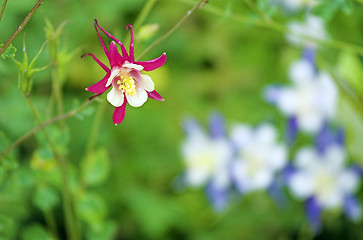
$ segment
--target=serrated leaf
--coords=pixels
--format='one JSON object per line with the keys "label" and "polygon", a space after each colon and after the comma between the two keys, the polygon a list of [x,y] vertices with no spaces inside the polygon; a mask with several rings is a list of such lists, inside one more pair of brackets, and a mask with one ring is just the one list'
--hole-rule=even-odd
{"label": "serrated leaf", "polygon": [[81,168],[82,178],[83,180],[87,185],[94,186],[101,184],[106,180],[109,174],[110,167],[110,163],[109,158],[107,152],[104,148],[101,148],[88,154],[84,161],[82,163]]}
{"label": "serrated leaf", "polygon": [[[10,46],[2,53],[1,58],[3,58],[5,60],[7,58],[11,58],[15,57],[15,56],[17,49],[13,46],[10,44]],[[5,44],[0,44],[0,48],[2,48],[4,45]]]}
{"label": "serrated leaf", "polygon": [[81,220],[82,220],[91,226],[92,229],[96,231],[102,227],[102,224],[107,212],[105,203],[104,202],[102,198],[96,194],[86,193],[85,193],[78,199],[76,207],[77,214]]}
{"label": "serrated leaf", "polygon": [[60,201],[59,196],[56,190],[48,186],[40,186],[42,187],[38,187],[34,193],[33,198],[33,203],[36,207],[45,212],[46,212],[54,208]]}

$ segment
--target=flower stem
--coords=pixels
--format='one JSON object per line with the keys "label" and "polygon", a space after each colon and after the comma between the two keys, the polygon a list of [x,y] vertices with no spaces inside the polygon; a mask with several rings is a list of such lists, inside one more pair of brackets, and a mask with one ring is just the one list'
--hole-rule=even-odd
{"label": "flower stem", "polygon": [[7,5],[7,0],[4,0],[2,7],[0,11],[0,22],[1,20],[1,19],[3,15],[5,9],[6,3]]}
{"label": "flower stem", "polygon": [[41,4],[43,0],[38,0],[37,2],[28,14],[20,25],[10,38],[8,40],[5,44],[0,50],[0,57],[4,51],[5,51],[15,38],[25,26]]}
{"label": "flower stem", "polygon": [[[247,17],[240,15],[236,14],[232,14],[226,15],[225,11],[217,7],[209,5],[202,8],[202,10],[214,15],[221,17],[226,17],[236,22],[241,23],[247,25],[252,25],[258,27],[265,28],[277,31],[284,34],[288,34],[286,33],[297,35],[294,33],[289,31],[287,27],[282,24],[269,20],[268,21],[259,19],[251,19]],[[363,57],[363,47],[350,43],[338,40],[331,39],[321,40],[309,37],[310,36],[300,35],[297,36],[317,43],[333,49],[344,51],[350,51],[355,53]],[[192,4],[192,0],[178,0],[188,4]],[[249,5],[254,3],[251,0]],[[262,13],[260,12],[259,16]]]}
{"label": "flower stem", "polygon": [[148,15],[153,7],[157,0],[148,0],[147,2],[142,9],[135,21],[133,25],[134,27],[134,29],[138,29],[138,27],[140,27],[145,20]]}
{"label": "flower stem", "polygon": [[136,60],[138,60],[142,58],[144,56],[152,49],[157,45],[159,44],[172,34],[175,30],[177,30],[184,21],[191,15],[195,12],[199,5],[200,7],[202,3],[206,1],[207,0],[199,0],[193,7],[192,9],[188,11],[186,15],[179,20],[172,28],[158,39],[152,44],[142,53],[138,56]]}
{"label": "flower stem", "polygon": [[[59,154],[46,129],[42,128],[43,133],[58,164],[60,168],[62,181],[63,208],[65,219],[68,239],[72,240],[76,240],[77,238],[76,232],[74,228],[75,227],[74,222],[74,215],[72,209],[71,195],[69,189],[68,185],[66,160]],[[31,109],[33,114],[38,122],[39,125],[44,125],[32,101],[31,100],[29,95],[24,95],[25,98]]]}

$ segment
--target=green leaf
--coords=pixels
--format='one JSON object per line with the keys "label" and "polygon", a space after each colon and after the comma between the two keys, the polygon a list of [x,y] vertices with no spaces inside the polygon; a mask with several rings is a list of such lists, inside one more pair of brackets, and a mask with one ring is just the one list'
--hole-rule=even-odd
{"label": "green leaf", "polygon": [[83,180],[87,185],[94,186],[102,184],[107,178],[109,174],[110,168],[110,161],[107,152],[105,148],[101,148],[88,154],[84,161],[82,162],[81,167],[82,178]]}
{"label": "green leaf", "polygon": [[338,70],[339,72],[342,76],[356,92],[362,96],[363,96],[363,66],[358,56],[355,54],[348,52],[344,52],[340,54],[338,61]]}
{"label": "green leaf", "polygon": [[77,202],[76,208],[77,214],[81,220],[82,220],[88,224],[89,224],[91,228],[95,231],[97,231],[101,229],[106,215],[106,206],[102,198],[96,194],[86,193],[82,195],[81,195]]}
{"label": "green leaf", "polygon": [[101,228],[95,230],[93,229],[89,229],[86,233],[86,239],[89,240],[100,240],[98,239],[106,240],[110,240],[115,239],[115,236],[117,228],[117,224],[115,222],[111,221],[106,221]]}
{"label": "green leaf", "polygon": [[329,21],[341,10],[346,14],[350,14],[351,10],[351,5],[350,1],[344,0],[320,0],[313,9],[313,13],[322,17],[324,20]]}
{"label": "green leaf", "polygon": [[60,201],[58,194],[56,190],[48,186],[42,186],[37,188],[33,196],[33,204],[41,210],[45,212],[50,210],[56,206]]}
{"label": "green leaf", "polygon": [[33,225],[26,227],[23,231],[21,237],[22,240],[54,240],[54,238],[50,236],[44,227],[38,224],[33,224]]}
{"label": "green leaf", "polygon": [[[18,164],[16,160],[13,155],[14,154],[9,153],[2,159],[0,159],[0,167],[2,167],[6,169],[13,169],[18,167]],[[1,132],[0,133],[0,152],[4,151],[6,149],[9,144],[8,138],[6,137],[5,133]]]}
{"label": "green leaf", "polygon": [[[7,58],[11,58],[15,57],[15,55],[17,50],[14,46],[13,47],[11,43],[10,46],[2,53],[1,58],[3,58],[5,60]],[[0,44],[0,48],[2,48],[4,45],[5,44]]]}

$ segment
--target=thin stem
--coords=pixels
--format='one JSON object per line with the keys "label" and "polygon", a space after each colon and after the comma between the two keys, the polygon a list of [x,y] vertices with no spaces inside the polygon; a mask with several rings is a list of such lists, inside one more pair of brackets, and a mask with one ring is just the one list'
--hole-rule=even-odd
{"label": "thin stem", "polygon": [[25,26],[34,14],[43,1],[44,0],[38,0],[37,2],[28,14],[20,25],[10,38],[8,40],[5,44],[0,50],[0,57],[4,51],[5,51],[15,38]]}
{"label": "thin stem", "polygon": [[262,11],[257,7],[256,6],[251,0],[244,0],[246,4],[247,5],[262,19],[265,21],[268,21],[269,20],[266,16],[263,11]]}
{"label": "thin stem", "polygon": [[138,27],[140,27],[145,20],[147,16],[148,16],[150,12],[157,0],[147,0],[149,1],[145,4],[140,13],[136,19],[133,25],[134,27],[134,29],[138,29]]}
{"label": "thin stem", "polygon": [[[68,239],[73,240],[77,240],[76,233],[74,230],[75,225],[74,224],[74,217],[72,209],[71,196],[68,185],[66,160],[59,154],[46,129],[42,128],[43,133],[58,164],[60,168],[62,181],[63,208],[65,217]],[[26,100],[28,103],[39,125],[42,125],[43,123],[32,101],[31,100],[29,95],[24,95]]]}
{"label": "thin stem", "polygon": [[53,213],[50,211],[44,211],[45,220],[49,228],[50,233],[58,240],[59,239],[59,235],[55,219]]}
{"label": "thin stem", "polygon": [[15,148],[21,144],[23,142],[28,139],[39,131],[43,129],[45,127],[49,125],[64,119],[75,116],[76,114],[88,106],[91,102],[92,101],[86,100],[82,105],[77,108],[70,111],[62,115],[57,116],[45,122],[44,122],[37,127],[33,129],[18,139],[1,153],[0,154],[0,161]]}
{"label": "thin stem", "polygon": [[202,3],[206,1],[207,0],[199,0],[193,7],[192,9],[188,11],[186,15],[182,18],[167,32],[163,35],[146,49],[145,51],[138,56],[136,60],[138,60],[142,58],[145,55],[152,49],[157,45],[159,44],[172,34],[175,30],[177,30],[184,21],[191,15],[195,12],[199,5],[200,7]]}
{"label": "thin stem", "polygon": [[4,0],[2,7],[0,11],[0,22],[1,20],[1,19],[3,15],[5,9],[6,3],[7,5],[7,0]]}
{"label": "thin stem", "polygon": [[[277,31],[284,34],[290,33],[288,34],[298,35],[292,32],[285,26],[276,22],[269,21],[265,21],[258,19],[252,19],[236,14],[232,14],[226,15],[225,11],[222,10],[217,7],[212,6],[207,4],[202,10],[220,17],[226,17],[236,22],[243,23],[241,24],[251,25],[255,26],[269,29]],[[361,56],[363,56],[363,47],[350,43],[338,40],[330,39],[323,40],[312,38],[308,36],[300,34],[297,36],[317,43],[333,49],[347,51],[351,51],[356,53]],[[178,0],[181,2],[192,4],[192,0]]]}

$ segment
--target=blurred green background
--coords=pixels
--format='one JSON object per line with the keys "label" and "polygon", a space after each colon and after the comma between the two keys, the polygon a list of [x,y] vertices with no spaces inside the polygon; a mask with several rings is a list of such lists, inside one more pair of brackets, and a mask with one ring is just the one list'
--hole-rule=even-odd
{"label": "blurred green background", "polygon": [[[280,207],[265,193],[253,193],[231,204],[224,213],[215,213],[211,208],[202,190],[178,189],[178,181],[184,169],[179,147],[184,138],[181,126],[185,116],[192,115],[205,124],[210,113],[217,110],[225,116],[227,123],[243,122],[255,125],[263,121],[272,121],[282,130],[285,123],[275,108],[263,101],[262,92],[267,84],[288,83],[287,72],[290,63],[300,57],[302,49],[288,44],[283,33],[243,22],[241,18],[256,20],[258,16],[241,0],[211,0],[203,9],[199,9],[174,33],[140,60],[151,60],[166,51],[168,59],[163,67],[150,73],[158,92],[165,98],[165,102],[158,102],[151,99],[141,108],[127,107],[124,121],[116,128],[112,121],[113,108],[102,95],[77,117],[67,119],[65,125],[55,124],[47,128],[59,151],[67,158],[72,192],[84,239],[164,239],[218,240],[223,239],[310,239],[302,203],[288,202]],[[15,59],[22,61],[22,39],[24,34],[28,54],[31,60],[46,39],[45,28],[47,20],[56,28],[65,22],[64,28],[58,39],[62,76],[64,113],[93,96],[83,89],[102,79],[104,72],[90,57],[80,58],[83,53],[93,53],[107,64],[107,60],[92,23],[96,17],[101,26],[128,44],[130,35],[124,26],[134,23],[146,1],[142,0],[77,0],[46,0],[13,44],[18,49]],[[41,132],[24,142],[7,157],[7,166],[0,171],[0,239],[51,239],[46,230],[51,218],[55,220],[61,240],[65,238],[61,207],[59,171]],[[0,59],[0,136],[2,149],[33,128],[38,125],[17,86],[18,73],[14,61]],[[135,29],[135,57],[183,17],[196,1],[158,0],[139,29]],[[351,14],[347,15],[338,9],[326,25],[331,38],[363,46],[363,6],[357,2],[352,2]],[[51,67],[34,75],[31,96],[44,121],[57,115],[56,105],[50,97],[52,92]],[[362,239],[362,222],[349,223],[339,212],[323,215],[324,230],[316,239]],[[35,0],[9,1],[0,24],[0,41],[4,43],[21,22],[34,4]],[[340,120],[347,129],[354,162],[363,163],[361,145],[362,121],[349,104],[342,104],[344,113]],[[304,12],[288,13],[263,1],[257,1],[256,6],[283,25],[291,19],[303,19]],[[322,47],[317,58],[329,66],[338,68],[345,52],[334,48]],[[50,57],[47,46],[35,65],[41,67],[49,64]],[[351,71],[360,71],[362,58],[353,55],[360,64]],[[146,30],[151,23],[158,27],[156,32]],[[111,41],[103,35],[106,44]]]}

